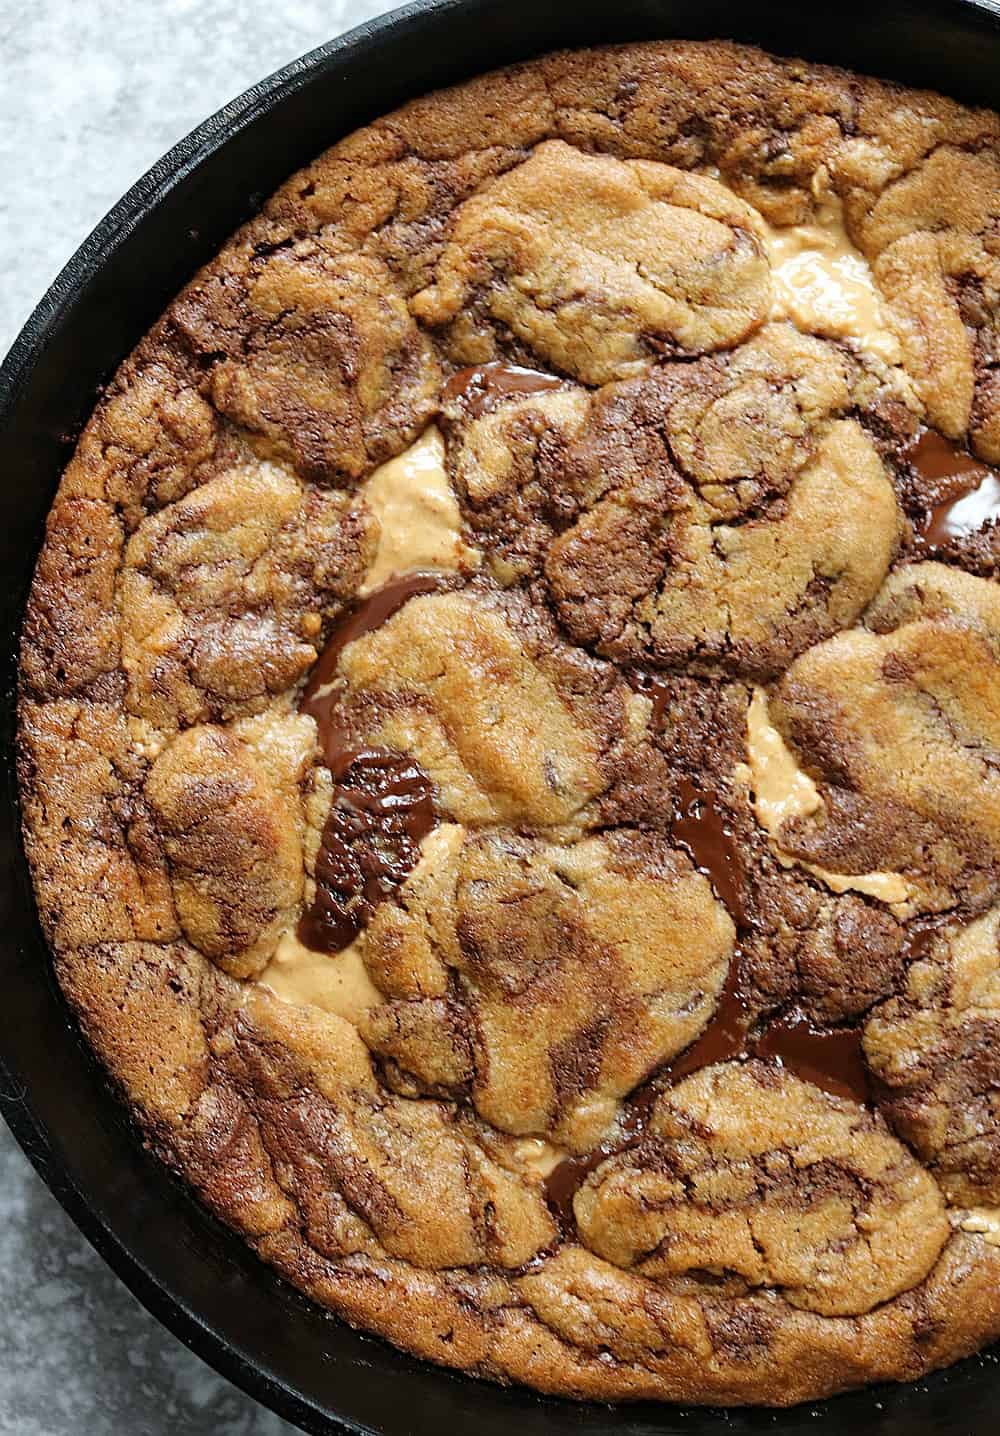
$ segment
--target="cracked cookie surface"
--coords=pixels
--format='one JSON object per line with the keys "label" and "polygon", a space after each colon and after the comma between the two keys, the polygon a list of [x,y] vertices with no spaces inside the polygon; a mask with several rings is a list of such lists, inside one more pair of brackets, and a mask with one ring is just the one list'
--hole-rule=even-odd
{"label": "cracked cookie surface", "polygon": [[342,140],[285,184],[183,291],[111,381],[80,439],[51,509],[20,640],[19,780],[26,847],[59,981],[89,1040],[162,1158],[281,1275],[344,1318],[434,1362],[579,1398],[785,1405],[872,1381],[915,1379],[1000,1337],[1000,947],[1000,470],[1000,120],[940,97],[727,44],[661,43],[552,55],[421,99]]}

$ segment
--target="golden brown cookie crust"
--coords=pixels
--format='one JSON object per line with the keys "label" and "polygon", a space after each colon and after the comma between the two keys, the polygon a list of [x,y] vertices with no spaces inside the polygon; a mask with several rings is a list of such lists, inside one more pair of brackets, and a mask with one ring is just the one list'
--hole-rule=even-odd
{"label": "golden brown cookie crust", "polygon": [[[879,1379],[913,1379],[1000,1336],[1000,1241],[981,1213],[1000,1205],[1000,995],[996,913],[1000,895],[1000,615],[997,525],[927,556],[918,545],[919,514],[936,499],[905,456],[921,424],[1000,463],[1000,120],[937,96],[724,43],[651,43],[552,55],[419,100],[351,135],[290,180],[189,285],[122,366],[86,426],[52,507],[21,636],[19,771],[24,831],[41,916],[64,992],[156,1151],[283,1276],[349,1321],[440,1364],[575,1397],[785,1405]],[[358,740],[401,750],[432,776],[445,856],[375,911],[364,959],[382,998],[360,1021],[278,1000],[257,978],[312,889],[332,784],[298,694],[328,635],[354,602],[378,544],[378,520],[360,490],[372,470],[401,452],[437,421],[468,547],[483,563],[416,599],[342,656],[343,720]],[[900,339],[901,367],[772,321],[764,225],[809,221],[821,190],[835,197]],[[758,1059],[710,1064],[671,1085],[668,1065],[705,1027],[737,962],[750,1036],[792,1009],[822,1027],[857,1027],[872,1085],[867,1107]],[[809,776],[819,803],[768,834],[755,819],[744,737],[753,685],[763,685],[774,730]],[[692,786],[713,793],[738,851],[739,912],[729,913],[674,827]],[[592,1165],[566,1213],[548,1201],[544,1167],[524,1152],[586,1153],[621,1121],[629,1093],[659,1071],[644,1131]],[[462,367],[498,361],[547,372],[555,383],[471,410],[447,383]],[[856,880],[877,871],[897,877],[906,899],[881,903]]]}

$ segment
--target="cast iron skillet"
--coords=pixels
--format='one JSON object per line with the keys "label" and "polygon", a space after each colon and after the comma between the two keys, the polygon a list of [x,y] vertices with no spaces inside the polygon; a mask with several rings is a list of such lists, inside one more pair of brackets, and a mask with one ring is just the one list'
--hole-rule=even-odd
{"label": "cast iron skillet", "polygon": [[781,0],[774,4],[705,0],[420,0],[302,58],[238,98],[183,141],[135,186],[78,251],[37,308],[0,370],[0,547],[6,579],[0,599],[0,731],[7,782],[0,806],[0,1107],[21,1145],[67,1211],[137,1296],[186,1343],[243,1388],[310,1432],[371,1432],[394,1436],[577,1432],[700,1436],[774,1429],[785,1436],[851,1428],[860,1436],[986,1436],[996,1431],[1000,1378],[996,1355],[974,1359],[914,1387],[882,1388],[783,1413],[680,1410],[676,1408],[576,1406],[443,1373],[337,1323],[281,1282],[151,1159],[79,1035],[56,987],[38,924],[21,844],[12,759],[17,631],[47,509],[79,428],[94,405],[100,386],[186,280],[283,179],[344,133],[427,89],[559,46],[654,37],[726,37],[936,88],[968,101],[1000,107],[1000,8],[989,0],[838,0]]}

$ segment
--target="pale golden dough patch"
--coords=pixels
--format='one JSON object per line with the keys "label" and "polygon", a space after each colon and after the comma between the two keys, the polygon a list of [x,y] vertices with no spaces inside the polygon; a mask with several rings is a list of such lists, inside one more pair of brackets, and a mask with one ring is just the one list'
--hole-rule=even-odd
{"label": "pale golden dough patch", "polygon": [[950,1234],[943,1201],[936,1184],[897,1140],[859,1105],[831,1097],[791,1075],[755,1065],[706,1067],[661,1097],[640,1147],[601,1163],[573,1203],[581,1236],[587,1246],[617,1265],[662,1281],[693,1272],[715,1273],[747,1288],[776,1287],[792,1305],[831,1316],[860,1315],[920,1283],[931,1270]]}
{"label": "pale golden dough patch", "polygon": [[904,873],[920,906],[950,906],[955,892],[971,883],[970,895],[981,901],[983,877],[1000,862],[1000,779],[994,757],[1000,747],[1000,594],[993,583],[938,564],[920,564],[897,570],[868,612],[866,625],[833,637],[799,657],[773,691],[769,707],[775,725],[798,754],[825,800],[821,813],[785,819],[779,830],[780,845],[795,856],[843,873],[888,869]]}
{"label": "pale golden dough patch", "polygon": [[466,830],[456,823],[441,823],[422,842],[419,860],[398,893],[398,901],[378,906],[366,934],[364,952],[365,965],[377,988],[398,998],[445,997],[449,983],[449,962],[457,961],[458,947],[455,932],[455,894],[459,858]]}
{"label": "pale golden dough patch", "polygon": [[257,978],[259,983],[283,1001],[296,1006],[312,1006],[337,1015],[356,1025],[367,1008],[381,1001],[382,995],[368,976],[362,954],[364,942],[363,936],[337,953],[317,952],[306,947],[289,931],[281,935],[270,961]]}
{"label": "pale golden dough patch", "polygon": [[[707,1023],[725,978],[734,945],[734,926],[705,879],[661,838],[623,830],[565,847],[501,834],[468,837],[460,850],[444,854],[449,876],[437,887],[433,926],[428,929],[426,908],[418,902],[369,930],[364,953],[370,970],[394,1000],[366,1012],[360,1028],[369,1046],[427,1089],[468,1089],[479,1116],[497,1128],[518,1135],[541,1134],[574,1151],[587,1151],[612,1121],[620,1100],[654,1068],[687,1046]],[[435,959],[439,976],[428,982],[427,963]]]}
{"label": "pale golden dough patch", "polygon": [[910,966],[901,993],[876,1010],[865,1027],[864,1046],[869,1064],[889,1091],[883,1107],[893,1124],[936,1175],[950,1201],[958,1205],[1000,1205],[1000,909],[995,909],[962,928],[954,928],[931,942],[926,955]]}
{"label": "pale golden dough patch", "polygon": [[[889,633],[911,622],[927,619],[971,628],[1000,641],[1000,585],[934,560],[899,567],[888,579],[866,612],[865,621],[867,627],[878,633]],[[988,678],[986,691],[990,690],[991,682]]]}
{"label": "pale golden dough patch", "polygon": [[307,787],[313,776],[316,731],[314,722],[289,704],[280,703],[260,714],[235,720],[229,726],[229,731],[251,750],[266,775],[280,792],[296,815],[296,828],[301,834],[304,830],[304,816],[300,811],[300,799],[303,787]]}
{"label": "pale golden dough patch", "polygon": [[713,180],[658,163],[585,154],[557,139],[538,146],[529,159],[463,203],[431,285],[410,302],[419,320],[434,327],[449,326],[446,341],[456,360],[475,363],[494,356],[494,326],[506,326],[531,351],[560,370],[593,385],[629,376],[661,352],[702,353],[738,342],[764,319],[770,304],[769,272],[749,207]]}
{"label": "pale golden dough patch", "polygon": [[251,749],[224,728],[201,726],[184,731],[165,748],[152,767],[144,789],[165,851],[178,918],[185,935],[192,945],[234,977],[257,976],[269,958],[282,931],[290,925],[302,894],[303,870],[300,811],[296,796],[276,785]]}
{"label": "pale golden dough patch", "polygon": [[413,754],[437,784],[444,807],[458,822],[522,821],[541,824],[568,823],[604,785],[597,738],[576,720],[554,684],[527,655],[519,639],[500,614],[457,593],[414,598],[382,628],[347,646],[338,668],[355,695],[374,694],[387,701],[370,739]]}
{"label": "pale golden dough patch", "polygon": [[542,1267],[519,1278],[518,1286],[532,1310],[564,1340],[587,1352],[611,1351],[620,1362],[668,1361],[698,1370],[713,1359],[714,1348],[708,1320],[700,1302],[685,1295],[661,1293],[646,1280],[602,1260],[578,1245],[563,1245]]}
{"label": "pale golden dough patch", "polygon": [[361,489],[362,496],[378,522],[378,545],[359,592],[363,595],[371,593],[394,576],[422,570],[474,570],[480,555],[463,541],[461,516],[444,467],[444,444],[439,430],[432,425],[412,446],[374,470]]}
{"label": "pale golden dough patch", "polygon": [[[913,170],[886,188],[860,222],[860,242],[871,257],[876,281],[890,302],[894,327],[900,335],[906,366],[915,380],[930,423],[951,437],[960,438],[970,427],[979,450],[989,461],[1000,459],[996,425],[991,420],[991,403],[977,412],[976,336],[963,311],[963,292],[980,327],[980,343],[988,351],[995,343],[997,297],[1000,292],[1000,263],[994,238],[1000,217],[1000,162],[992,148],[972,152],[943,143],[932,150]],[[978,381],[984,388],[989,382],[989,370]]]}
{"label": "pale golden dough patch", "polygon": [[116,593],[122,624],[122,664],[128,679],[128,710],[166,734],[179,726],[253,713],[298,681],[315,661],[325,628],[357,586],[375,544],[370,520],[343,494],[306,487],[290,470],[270,463],[250,463],[229,470],[141,522],[128,543]]}
{"label": "pale golden dough patch", "polygon": [[968,429],[975,389],[972,342],[947,284],[947,273],[942,261],[947,248],[935,234],[914,233],[894,243],[874,261],[874,274],[892,309],[906,368],[914,376],[930,422],[948,436],[959,439]]}
{"label": "pale golden dough patch", "polygon": [[458,440],[449,446],[448,456],[461,492],[471,506],[479,508],[520,487],[533,476],[539,448],[547,434],[554,432],[574,439],[586,423],[592,400],[588,391],[575,387],[567,387],[515,398],[471,419],[463,428]]}

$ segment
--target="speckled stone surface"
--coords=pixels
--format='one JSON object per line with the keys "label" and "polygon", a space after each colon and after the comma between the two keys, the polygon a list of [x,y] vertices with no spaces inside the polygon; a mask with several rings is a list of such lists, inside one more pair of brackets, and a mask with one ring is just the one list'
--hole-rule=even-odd
{"label": "speckled stone surface", "polygon": [[[394,7],[383,0],[126,0],[0,0],[0,352],[4,354],[38,298],[90,229],[142,172],[191,127],[256,80],[342,30]],[[143,1311],[62,1213],[0,1122],[0,1436],[280,1436],[294,1430],[218,1377]]]}

